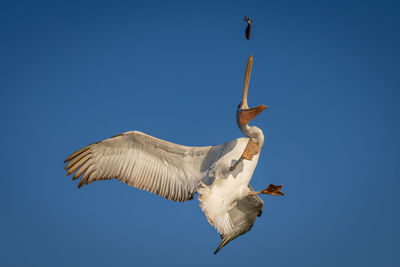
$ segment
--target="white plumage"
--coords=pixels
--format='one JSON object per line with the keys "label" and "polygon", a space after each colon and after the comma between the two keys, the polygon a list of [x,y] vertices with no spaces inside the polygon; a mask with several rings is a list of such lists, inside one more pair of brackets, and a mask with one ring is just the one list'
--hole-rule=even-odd
{"label": "white plumage", "polygon": [[65,160],[67,175],[74,173],[73,180],[80,178],[79,187],[100,180],[115,178],[133,187],[149,191],[174,201],[184,201],[192,199],[198,191],[200,205],[210,224],[214,226],[221,235],[222,241],[215,253],[230,241],[251,229],[257,217],[261,215],[263,202],[257,194],[264,193],[274,195],[284,195],[280,191],[281,186],[270,185],[266,190],[254,192],[249,183],[255,169],[264,140],[264,136],[259,128],[248,126],[248,122],[267,107],[261,106],[249,109],[247,105],[247,93],[252,64],[252,56],[250,56],[246,68],[245,82],[242,101],[238,108],[237,116],[238,126],[247,137],[239,138],[217,146],[197,147],[183,146],[162,140],[137,131],[126,132],[102,141],[92,144],[73,153]]}

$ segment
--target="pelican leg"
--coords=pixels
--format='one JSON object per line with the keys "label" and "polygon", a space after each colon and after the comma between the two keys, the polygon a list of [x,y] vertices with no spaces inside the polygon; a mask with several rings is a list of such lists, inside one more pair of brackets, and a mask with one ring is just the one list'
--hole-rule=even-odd
{"label": "pelican leg", "polygon": [[237,162],[232,166],[231,165],[230,171],[231,171],[235,170],[238,164],[244,160],[242,159],[251,160],[252,160],[253,156],[261,152],[259,151],[261,150],[259,144],[256,142],[251,138],[250,138],[243,153]]}
{"label": "pelican leg", "polygon": [[244,157],[243,156],[243,154],[239,159],[234,165],[230,167],[230,171],[231,171],[235,170],[239,163],[243,161]]}

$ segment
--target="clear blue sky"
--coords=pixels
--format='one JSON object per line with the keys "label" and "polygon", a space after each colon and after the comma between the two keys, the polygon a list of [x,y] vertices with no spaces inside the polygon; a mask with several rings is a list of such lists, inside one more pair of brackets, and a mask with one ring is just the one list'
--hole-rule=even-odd
{"label": "clear blue sky", "polygon": [[[1,127],[0,232],[0,266],[162,266],[168,263],[177,266],[243,266],[247,264],[261,266],[400,266],[399,250],[400,117],[400,4],[396,1],[241,1],[224,2],[210,1],[0,1],[0,108]],[[219,144],[241,136],[235,121],[235,110],[240,101],[246,60],[251,52],[255,57],[249,92],[249,105],[267,104],[269,108],[253,122],[264,131],[266,141],[251,185],[260,190],[270,183],[283,184],[286,198],[264,196],[264,212],[250,232],[231,243],[216,256],[212,255],[219,242],[219,235],[207,222],[196,199],[181,205],[115,181],[98,182],[78,190],[70,178],[64,176],[63,161],[70,153],[88,144],[128,130],[139,130],[160,138],[181,144],[198,146]],[[251,41],[244,39],[245,23],[241,20],[246,14],[255,20]]]}

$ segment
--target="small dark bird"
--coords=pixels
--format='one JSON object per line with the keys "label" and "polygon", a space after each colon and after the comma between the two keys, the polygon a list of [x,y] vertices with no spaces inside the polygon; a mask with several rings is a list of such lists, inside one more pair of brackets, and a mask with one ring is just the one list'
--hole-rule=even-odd
{"label": "small dark bird", "polygon": [[244,21],[247,22],[248,25],[247,26],[245,34],[247,40],[248,39],[249,41],[250,37],[251,29],[252,20],[247,16],[245,16]]}

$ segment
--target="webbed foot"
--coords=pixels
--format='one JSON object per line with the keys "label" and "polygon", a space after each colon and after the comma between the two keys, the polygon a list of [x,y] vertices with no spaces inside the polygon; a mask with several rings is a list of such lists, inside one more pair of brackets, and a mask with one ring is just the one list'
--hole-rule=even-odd
{"label": "webbed foot", "polygon": [[267,188],[262,191],[263,194],[276,195],[284,196],[284,194],[281,190],[283,186],[281,185],[275,186],[277,185],[270,184]]}

